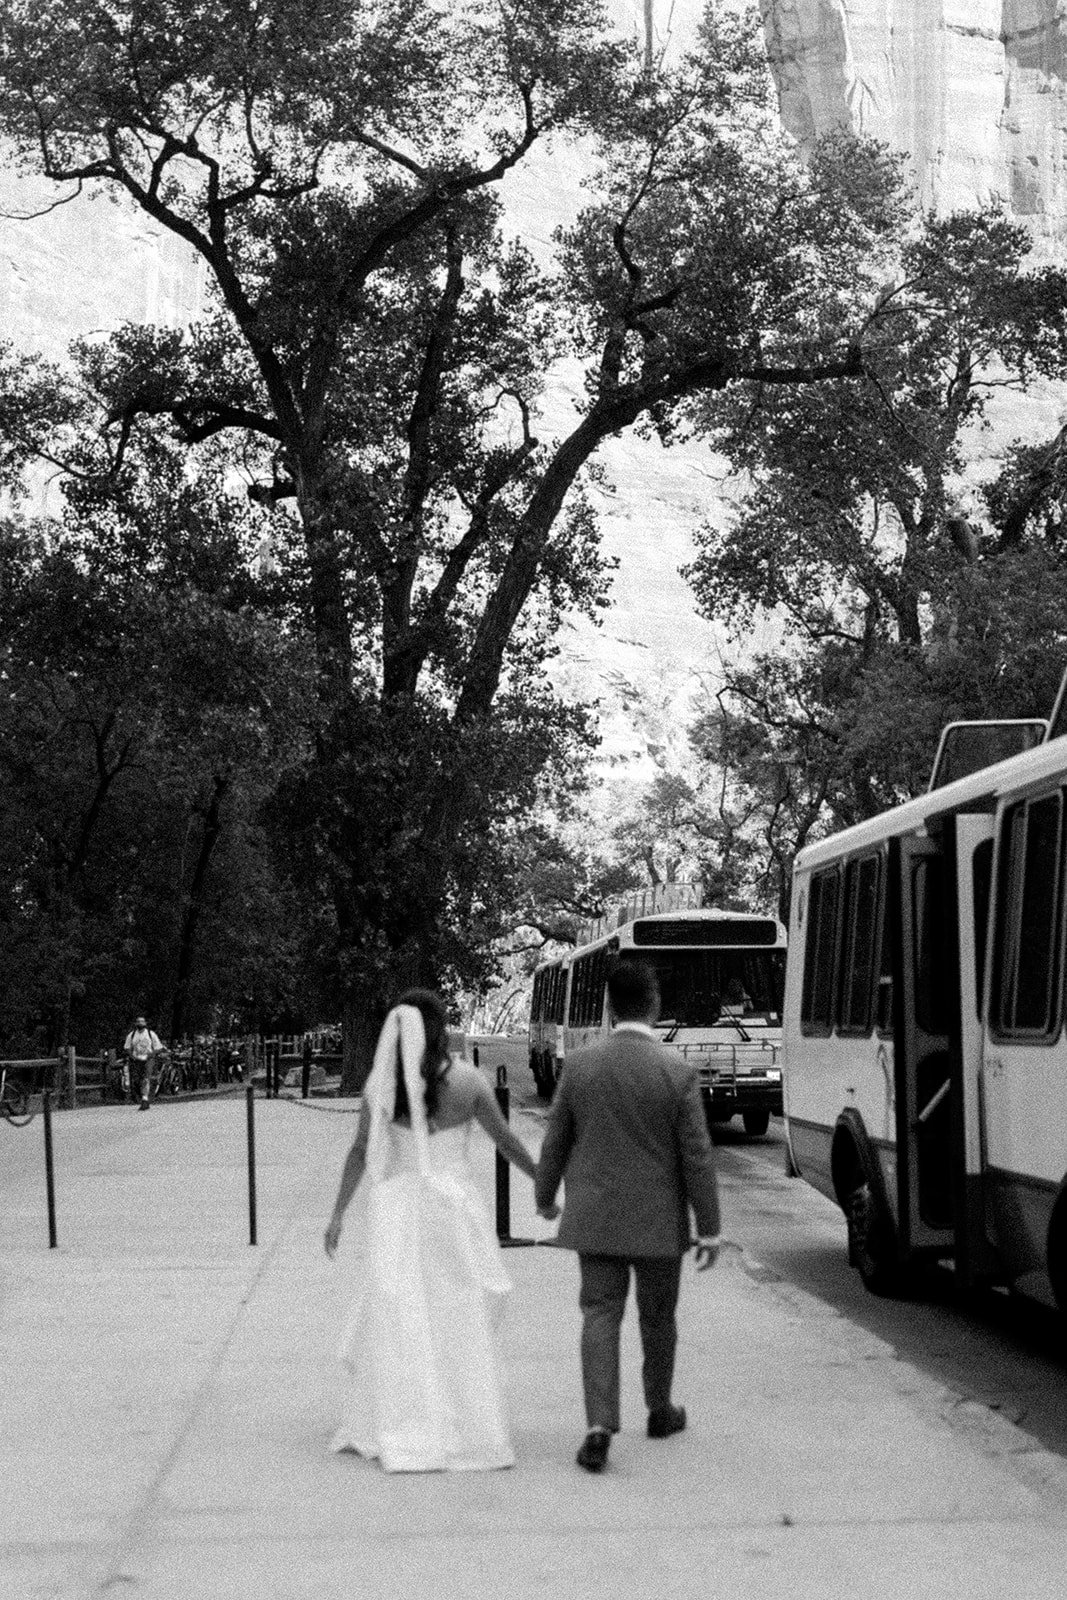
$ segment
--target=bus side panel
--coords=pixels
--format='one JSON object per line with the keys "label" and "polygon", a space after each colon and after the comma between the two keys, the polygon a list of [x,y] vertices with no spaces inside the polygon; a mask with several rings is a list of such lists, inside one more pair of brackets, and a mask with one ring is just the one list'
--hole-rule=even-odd
{"label": "bus side panel", "polygon": [[801,875],[794,882],[782,1030],[783,1110],[793,1167],[804,1179],[830,1198],[835,1198],[830,1172],[830,1156],[835,1123],[840,1106],[830,1051],[832,1040],[807,1036],[801,1030],[801,1000],[803,995],[807,916],[811,884],[810,875]]}
{"label": "bus side panel", "polygon": [[858,1112],[881,1162],[891,1207],[895,1208],[895,1141],[892,1089],[892,1041],[876,1035],[861,1037],[803,1034],[800,1020],[805,952],[805,928],[810,874],[800,874],[795,884],[783,1024],[784,1110],[794,1166],[811,1185],[836,1200],[831,1175],[831,1149],[838,1118],[847,1107]]}
{"label": "bus side panel", "polygon": [[1032,1275],[1038,1281],[1024,1285],[1027,1292],[1053,1303],[1045,1253],[1049,1227],[1059,1185],[994,1169],[987,1174],[988,1194],[995,1221],[996,1235],[1009,1280],[1014,1282]]}

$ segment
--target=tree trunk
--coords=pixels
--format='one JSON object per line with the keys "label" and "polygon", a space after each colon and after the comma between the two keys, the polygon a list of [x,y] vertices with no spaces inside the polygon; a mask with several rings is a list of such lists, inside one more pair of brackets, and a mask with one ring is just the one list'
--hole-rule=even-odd
{"label": "tree trunk", "polygon": [[195,958],[197,933],[203,906],[204,886],[211,857],[221,833],[221,803],[229,781],[216,776],[210,801],[202,811],[203,827],[200,846],[189,892],[186,898],[179,943],[175,988],[172,1006],[170,1036],[173,1041],[184,1037],[186,1031],[189,991]]}
{"label": "tree trunk", "polygon": [[380,1001],[363,988],[352,988],[345,994],[342,1017],[342,1061],[340,1094],[348,1096],[360,1094],[372,1068],[375,1046],[385,1013]]}

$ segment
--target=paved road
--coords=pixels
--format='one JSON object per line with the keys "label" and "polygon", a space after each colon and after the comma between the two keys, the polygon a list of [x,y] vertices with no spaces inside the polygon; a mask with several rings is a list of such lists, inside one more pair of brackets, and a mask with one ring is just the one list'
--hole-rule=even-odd
{"label": "paved road", "polygon": [[[844,1221],[838,1209],[802,1181],[786,1176],[783,1125],[776,1118],[766,1138],[750,1139],[736,1123],[715,1130],[728,1239],[759,1264],[767,1279],[803,1291],[855,1325],[891,1345],[899,1356],[935,1379],[1009,1418],[1044,1448],[1067,1457],[1067,1341],[1058,1315],[1022,1297],[995,1292],[961,1295],[947,1274],[933,1280],[924,1299],[902,1302],[871,1297],[847,1262]],[[0,1205],[3,1215],[3,1251],[9,1257],[39,1252],[44,1231],[42,1118],[22,1130],[0,1127]],[[132,1191],[122,1182],[140,1169],[142,1143],[138,1112],[123,1107],[77,1112],[78,1173],[93,1183],[105,1206],[117,1187],[126,1198]],[[143,1202],[131,1210],[127,1199],[112,1215],[110,1248],[123,1255],[145,1248],[145,1234],[157,1236],[175,1202],[168,1188],[185,1165],[180,1142],[156,1162],[156,1170],[143,1178]],[[219,1213],[209,1232],[223,1249],[247,1228],[243,1110],[234,1104],[232,1122],[233,1145],[215,1172]],[[73,1124],[64,1113],[55,1116],[61,1245],[71,1244],[71,1228],[82,1226],[64,1210],[64,1143]],[[536,1124],[545,1112],[530,1089],[516,1094],[516,1112]],[[270,1203],[269,1150],[259,1153],[261,1203]],[[177,1107],[164,1104],[146,1114],[153,1119],[181,1115]]]}
{"label": "paved road", "polygon": [[[553,1248],[508,1252],[516,1292],[502,1337],[519,1464],[513,1473],[384,1477],[372,1465],[328,1453],[336,1401],[332,1346],[354,1261],[325,1262],[320,1235],[354,1119],[344,1107],[257,1102],[261,1244],[248,1247],[241,1100],[133,1110],[106,1107],[56,1117],[60,1251],[45,1249],[40,1122],[0,1135],[0,1600],[99,1600],[118,1592],[156,1600],[410,1600],[411,1594],[461,1600],[598,1600],[605,1592],[632,1600],[796,1600],[895,1600],[906,1589],[910,1600],[1062,1600],[1067,1562],[1067,1479],[1062,1422],[1064,1360],[1044,1347],[1041,1315],[1005,1303],[897,1305],[868,1298],[845,1263],[843,1223],[833,1205],[785,1172],[779,1133],[757,1142],[726,1130],[719,1144],[728,1248],[713,1274],[685,1273],[678,1393],[690,1406],[691,1428],[665,1445],[644,1438],[634,1320],[625,1325],[624,1427],[603,1480],[586,1478],[572,1462],[580,1430],[574,1261]],[[545,1235],[519,1179],[513,1187],[513,1232]],[[487,1197],[492,1193],[492,1150],[479,1134],[473,1158]],[[518,1131],[537,1145],[538,1117],[518,1111]]]}

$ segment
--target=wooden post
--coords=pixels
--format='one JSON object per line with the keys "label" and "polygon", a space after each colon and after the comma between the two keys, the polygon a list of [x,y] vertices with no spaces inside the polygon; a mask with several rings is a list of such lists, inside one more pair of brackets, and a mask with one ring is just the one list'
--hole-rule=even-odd
{"label": "wooden post", "polygon": [[68,1103],[70,1109],[76,1109],[77,1080],[76,1053],[74,1045],[65,1047]]}

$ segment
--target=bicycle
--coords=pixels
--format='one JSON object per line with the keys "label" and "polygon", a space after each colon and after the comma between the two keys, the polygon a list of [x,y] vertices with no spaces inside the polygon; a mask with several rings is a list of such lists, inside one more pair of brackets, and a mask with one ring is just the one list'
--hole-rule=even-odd
{"label": "bicycle", "polygon": [[7,1069],[3,1068],[0,1072],[0,1113],[12,1126],[24,1126],[32,1120],[35,1110],[29,1095],[24,1087],[14,1078],[9,1078]]}
{"label": "bicycle", "polygon": [[180,1067],[170,1053],[162,1055],[157,1076],[151,1087],[151,1096],[157,1100],[162,1093],[177,1095],[182,1087]]}

